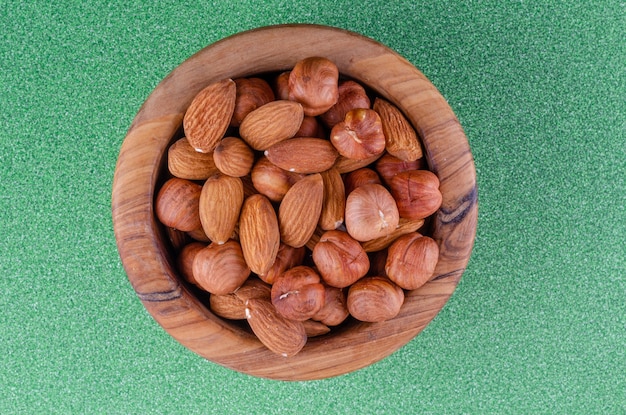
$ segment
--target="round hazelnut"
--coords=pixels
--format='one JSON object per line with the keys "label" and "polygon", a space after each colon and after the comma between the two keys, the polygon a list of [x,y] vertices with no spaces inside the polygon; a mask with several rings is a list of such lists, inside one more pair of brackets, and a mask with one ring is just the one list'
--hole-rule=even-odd
{"label": "round hazelnut", "polygon": [[362,108],[370,108],[371,103],[366,91],[360,84],[352,80],[346,80],[339,83],[338,90],[338,98],[337,103],[326,112],[320,115],[320,118],[327,127],[331,128],[338,123],[344,120],[347,112],[353,109]]}
{"label": "round hazelnut", "polygon": [[382,184],[379,176],[375,170],[368,168],[361,168],[348,173],[344,178],[345,189],[346,195],[350,193],[356,188],[364,184]]}
{"label": "round hazelnut", "polygon": [[268,82],[260,78],[251,77],[253,78],[239,78],[234,80],[236,87],[236,95],[234,111],[229,125],[233,127],[238,127],[247,114],[259,107],[275,99],[274,93]]}
{"label": "round hazelnut", "polygon": [[337,230],[331,230],[324,233],[313,249],[312,256],[316,267],[326,284],[334,287],[343,288],[349,286],[362,277],[368,272],[370,266],[369,259],[361,244],[345,232]]}
{"label": "round hazelnut", "polygon": [[280,243],[280,244],[276,258],[269,270],[263,275],[259,275],[260,279],[269,284],[273,284],[276,278],[287,270],[302,264],[306,253],[306,248],[304,247],[295,248],[284,243]]}
{"label": "round hazelnut", "polygon": [[349,315],[346,302],[346,296],[343,289],[329,286],[325,286],[325,295],[324,306],[311,318],[328,326],[336,326],[342,323]]}
{"label": "round hazelnut", "polygon": [[288,82],[289,90],[289,99],[295,101],[300,102],[304,108],[305,115],[314,116],[320,115],[330,109],[337,102],[338,96],[338,84],[339,72],[337,66],[331,60],[321,57],[309,57],[297,62],[290,73]]}
{"label": "round hazelnut", "polygon": [[231,293],[241,286],[246,280],[250,274],[250,270],[245,261],[242,250],[238,242],[233,240],[229,240],[223,244],[212,243],[196,253],[193,263],[192,272],[198,286],[209,293],[218,295]]}
{"label": "round hazelnut", "polygon": [[352,191],[348,196],[346,202],[345,223],[347,231],[357,241],[364,242],[388,235],[397,228],[399,221],[399,215],[396,203],[389,191],[381,185],[377,184],[365,184]]}
{"label": "round hazelnut", "polygon": [[220,142],[213,152],[213,157],[215,165],[222,173],[234,177],[242,177],[247,175],[250,171],[254,162],[254,155],[253,151],[242,139],[235,137],[225,137]]}
{"label": "round hazelnut", "polygon": [[439,248],[436,242],[431,238],[415,232],[399,237],[388,249],[388,254],[385,266],[385,271],[388,277],[400,287],[409,290],[413,290],[418,288],[425,284],[433,275],[438,261],[439,253]]}
{"label": "round hazelnut", "polygon": [[379,276],[363,277],[349,288],[347,299],[347,307],[351,315],[358,320],[365,322],[382,322],[393,318],[398,315],[404,300],[404,294],[403,290],[387,278]]}
{"label": "round hazelnut", "polygon": [[348,111],[343,121],[336,124],[332,129],[330,135],[330,141],[341,155],[350,159],[363,160],[381,154],[385,149],[385,137],[382,128],[381,120],[378,114],[374,110],[358,108]]}
{"label": "round hazelnut", "polygon": [[389,181],[390,190],[397,204],[400,217],[413,220],[426,218],[436,212],[442,204],[442,195],[439,189],[439,180],[435,174],[427,170],[412,170],[399,173],[392,177]]}
{"label": "round hazelnut", "polygon": [[188,282],[192,284],[198,285],[193,275],[193,262],[197,253],[208,245],[204,243],[198,242],[191,242],[183,247],[177,257],[177,262],[178,268],[183,278]]}
{"label": "round hazelnut", "polygon": [[277,166],[271,162],[265,156],[261,156],[254,165],[251,171],[251,179],[253,184],[257,191],[266,196],[271,200],[275,202],[280,202],[284,197],[288,190],[299,180],[305,177],[305,174],[287,171]]}
{"label": "round hazelnut", "polygon": [[320,276],[311,268],[307,266],[297,266],[283,273],[273,283],[271,293],[271,301],[280,315],[288,319],[298,321],[303,321],[308,319],[315,315],[324,305],[325,293],[325,289],[321,282]]}
{"label": "round hazelnut", "polygon": [[388,153],[385,153],[376,161],[375,166],[376,170],[387,184],[391,178],[400,172],[423,169],[425,166],[424,159],[422,158],[412,161],[404,161]]}
{"label": "round hazelnut", "polygon": [[171,178],[165,182],[158,192],[155,202],[155,213],[160,222],[169,227],[185,232],[194,230],[201,227],[199,211],[199,204],[202,186],[188,180],[177,178]]}

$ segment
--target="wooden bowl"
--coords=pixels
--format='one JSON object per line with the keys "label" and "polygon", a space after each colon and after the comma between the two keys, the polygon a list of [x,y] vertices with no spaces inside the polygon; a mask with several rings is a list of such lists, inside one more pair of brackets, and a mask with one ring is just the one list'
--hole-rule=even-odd
{"label": "wooden bowl", "polygon": [[[211,361],[237,371],[260,377],[284,380],[311,380],[337,376],[365,367],[386,357],[414,338],[436,315],[454,291],[469,260],[477,226],[477,193],[474,163],[466,137],[458,120],[446,101],[424,75],[409,62],[390,49],[366,37],[340,29],[314,25],[283,25],[262,28],[234,35],[204,48],[170,73],[149,96],[132,122],[121,148],[115,172],[112,193],[112,214],[115,234],[123,266],[134,289],[147,310],[164,329],[184,346]],[[335,62],[341,73],[366,85],[376,93],[397,105],[406,115],[422,138],[429,167],[440,179],[443,203],[433,220],[433,237],[440,245],[440,257],[433,279],[421,288],[408,293],[400,314],[392,320],[380,323],[350,323],[323,336],[310,338],[303,350],[294,357],[285,358],[271,352],[243,327],[215,316],[177,273],[169,238],[155,217],[153,206],[155,191],[165,166],[166,150],[174,138],[179,136],[183,115],[194,96],[209,83],[228,77],[235,78],[290,69],[298,60],[311,56],[324,56]]]}

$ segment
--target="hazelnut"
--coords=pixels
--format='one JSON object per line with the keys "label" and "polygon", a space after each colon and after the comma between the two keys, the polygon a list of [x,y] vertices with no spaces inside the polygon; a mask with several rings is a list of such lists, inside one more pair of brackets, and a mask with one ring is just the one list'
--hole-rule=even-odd
{"label": "hazelnut", "polygon": [[347,307],[351,315],[358,320],[365,322],[382,322],[393,318],[399,314],[402,305],[404,301],[404,291],[389,279],[381,276],[371,276],[362,278],[350,287],[347,297]]}
{"label": "hazelnut", "polygon": [[260,279],[269,284],[273,284],[276,278],[287,270],[302,264],[305,256],[306,251],[305,247],[295,248],[282,242],[280,245],[274,262],[268,271],[263,275],[259,275]]}
{"label": "hazelnut", "polygon": [[191,242],[183,247],[178,255],[177,260],[177,265],[180,272],[183,278],[188,282],[192,284],[197,285],[197,283],[193,275],[193,262],[197,253],[208,245],[204,243],[198,242]]}
{"label": "hazelnut", "polygon": [[320,115],[330,109],[338,101],[338,84],[339,72],[337,66],[331,60],[321,57],[309,57],[297,62],[290,73],[288,82],[289,88],[289,99],[294,101],[299,102],[303,105],[305,115],[314,116]]}
{"label": "hazelnut", "polygon": [[324,233],[321,237],[319,242],[314,247],[312,255],[314,262],[325,283],[331,286],[341,288],[347,287],[365,275],[368,271],[370,265],[368,256],[362,247],[358,242],[345,232],[337,230],[331,230]]}
{"label": "hazelnut", "polygon": [[325,125],[331,128],[338,123],[344,120],[346,113],[352,109],[363,108],[370,108],[370,100],[363,86],[352,80],[347,80],[339,83],[338,88],[338,99],[336,104],[320,116],[320,118]]}
{"label": "hazelnut", "polygon": [[295,133],[294,137],[304,137],[325,138],[325,132],[323,128],[320,124],[316,117],[310,116],[304,116],[302,123],[299,130]]}
{"label": "hazelnut", "polygon": [[427,170],[412,170],[399,173],[392,177],[389,181],[389,186],[397,205],[400,216],[404,218],[413,220],[426,218],[436,212],[442,204],[442,195],[439,189],[439,180],[435,174]]}
{"label": "hazelnut", "polygon": [[255,189],[266,196],[274,202],[280,202],[284,197],[288,190],[299,180],[306,176],[305,174],[292,172],[282,169],[271,162],[265,156],[261,156],[254,165],[251,171],[251,179]]}
{"label": "hazelnut", "polygon": [[349,315],[346,302],[346,296],[343,289],[329,286],[325,286],[325,295],[324,306],[311,318],[328,326],[336,326],[342,323]]}
{"label": "hazelnut", "polygon": [[244,259],[241,247],[237,241],[230,240],[222,244],[212,243],[196,253],[193,263],[192,272],[198,286],[204,290],[212,294],[225,294],[233,292],[243,284],[250,274],[250,270]]}
{"label": "hazelnut", "polygon": [[433,275],[439,256],[439,248],[436,242],[431,238],[416,232],[404,235],[397,239],[388,249],[388,256],[386,262],[385,269],[387,276],[399,286],[404,289],[411,290],[417,289],[427,282]]}
{"label": "hazelnut", "polygon": [[349,173],[345,175],[344,180],[346,194],[350,194],[354,189],[364,184],[382,184],[380,178],[377,173],[373,170],[369,168],[360,168]]}
{"label": "hazelnut", "polygon": [[374,111],[370,109],[354,109],[347,112],[344,120],[336,124],[332,129],[330,135],[330,141],[341,155],[350,159],[363,160],[381,154],[385,149],[385,137],[382,128],[381,120],[378,114]]}
{"label": "hazelnut", "polygon": [[399,215],[397,206],[395,201],[387,189],[378,184],[365,184],[352,191],[348,196],[346,202],[345,222],[348,233],[357,241],[364,242],[387,235],[394,231],[398,225],[399,221]]}
{"label": "hazelnut", "polygon": [[423,158],[413,161],[404,161],[388,153],[385,153],[376,161],[375,166],[376,170],[387,184],[391,178],[400,172],[423,169],[425,164]]}
{"label": "hazelnut", "polygon": [[260,78],[239,78],[234,80],[236,87],[236,95],[234,111],[230,122],[230,126],[235,127],[239,127],[246,115],[257,108],[275,99],[274,93],[268,82]]}
{"label": "hazelnut", "polygon": [[254,154],[252,149],[241,139],[234,137],[225,137],[220,142],[213,152],[213,157],[215,165],[221,172],[227,175],[235,177],[242,177],[247,175],[250,171],[254,162]]}
{"label": "hazelnut", "polygon": [[160,222],[166,226],[185,232],[197,229],[202,226],[200,221],[199,210],[200,197],[202,189],[200,185],[185,179],[175,178],[171,178],[164,183],[157,194],[155,202],[155,213]]}
{"label": "hazelnut", "polygon": [[274,80],[273,87],[275,94],[276,99],[285,100],[289,100],[289,83],[290,71],[284,71],[277,76]]}
{"label": "hazelnut", "polygon": [[311,268],[307,266],[297,266],[285,272],[276,278],[272,286],[271,295],[271,300],[279,314],[288,319],[298,321],[303,321],[309,319],[319,311],[324,304],[325,290],[321,282],[320,276]]}

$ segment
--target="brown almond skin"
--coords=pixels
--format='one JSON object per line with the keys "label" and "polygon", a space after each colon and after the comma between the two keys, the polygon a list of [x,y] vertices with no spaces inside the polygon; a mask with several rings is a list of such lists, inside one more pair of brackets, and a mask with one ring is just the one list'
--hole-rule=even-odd
{"label": "brown almond skin", "polygon": [[244,198],[244,191],[241,179],[221,174],[217,174],[207,179],[202,187],[199,210],[202,227],[208,237],[214,242],[218,244],[225,243],[233,234],[238,221],[240,211]]}
{"label": "brown almond skin", "polygon": [[184,137],[173,143],[168,149],[168,155],[167,159],[169,172],[174,176],[179,178],[191,180],[205,180],[212,175],[219,171],[215,165],[212,153],[201,153],[196,151],[189,143],[188,139]]}
{"label": "brown almond skin", "polygon": [[350,287],[347,297],[347,306],[351,315],[358,320],[365,322],[380,322],[390,320],[399,314],[402,305],[404,301],[404,294],[403,290],[387,278],[379,276],[373,276],[369,277],[365,277],[355,283]]}
{"label": "brown almond skin", "polygon": [[345,192],[344,183],[340,173],[336,169],[332,168],[321,173],[324,187],[324,193],[322,209],[319,222],[319,226],[324,230],[331,230],[336,229],[343,224],[345,208]]}
{"label": "brown almond skin", "polygon": [[436,242],[431,238],[414,232],[402,236],[395,241],[388,249],[388,255],[385,267],[386,274],[393,281],[402,288],[409,290],[413,290],[422,286],[432,277],[438,261],[439,253],[439,248]]}
{"label": "brown almond skin", "polygon": [[280,204],[278,212],[278,216],[281,239],[284,243],[297,248],[304,246],[311,237],[319,220],[321,212],[323,200],[323,180],[320,173],[309,175],[295,183],[286,194]]}
{"label": "brown almond skin", "polygon": [[278,313],[273,305],[269,300],[260,298],[251,298],[246,301],[245,313],[247,321],[254,333],[264,346],[273,352],[284,357],[290,357],[296,355],[305,345],[307,341],[307,337],[304,325],[301,321],[294,321],[285,318]]}
{"label": "brown almond skin", "polygon": [[166,226],[185,232],[194,230],[201,226],[199,209],[202,187],[195,183],[185,179],[175,178],[171,178],[164,183],[157,194],[155,202],[155,213],[160,222]]}
{"label": "brown almond skin", "polygon": [[301,126],[304,115],[302,105],[293,101],[281,100],[277,100],[268,103],[256,109],[248,114],[243,120],[239,128],[239,133],[242,139],[255,150],[264,150],[279,142],[293,137]]}
{"label": "brown almond skin", "polygon": [[385,154],[384,152],[362,160],[358,160],[352,159],[339,155],[333,167],[337,169],[341,174],[348,173],[361,168],[366,167],[375,162]]}
{"label": "brown almond skin", "polygon": [[300,102],[303,106],[305,115],[316,116],[328,111],[338,101],[338,85],[339,71],[336,65],[331,60],[321,57],[308,57],[297,62],[294,66],[290,73],[288,81],[289,91],[289,99],[295,101]]}
{"label": "brown almond skin", "polygon": [[297,266],[286,271],[277,278],[272,286],[271,297],[271,302],[282,316],[291,320],[299,321],[303,321],[308,319],[315,315],[324,305],[325,293],[325,289],[321,282],[320,276],[311,268],[307,266]]}
{"label": "brown almond skin", "polygon": [[338,88],[338,98],[337,103],[326,112],[320,115],[320,118],[327,127],[331,128],[338,123],[344,120],[346,113],[352,109],[363,108],[371,108],[371,103],[366,91],[362,85],[352,80],[347,80],[339,83]]}
{"label": "brown almond skin", "polygon": [[438,210],[442,202],[442,195],[439,189],[439,180],[435,174],[427,170],[412,170],[399,173],[392,177],[389,181],[390,190],[397,204],[400,216],[404,218],[414,220],[427,218]]}
{"label": "brown almond skin", "polygon": [[230,124],[233,127],[239,127],[243,119],[251,112],[261,106],[276,99],[274,93],[270,85],[264,79],[253,77],[251,78],[238,78],[234,80],[236,87],[236,100],[232,118]]}
{"label": "brown almond skin", "polygon": [[425,169],[425,164],[423,158],[413,161],[404,161],[388,153],[384,153],[375,163],[375,168],[385,183],[388,183],[392,177],[401,172],[414,170]]}
{"label": "brown almond skin", "polygon": [[385,147],[388,153],[404,161],[414,161],[423,157],[420,141],[415,130],[405,116],[396,106],[378,96],[374,102],[373,108],[380,116],[382,123],[383,131],[386,138],[386,143]]}
{"label": "brown almond skin", "polygon": [[243,284],[250,274],[250,270],[245,262],[241,248],[238,242],[233,240],[229,240],[223,244],[212,243],[198,252],[195,256],[193,263],[192,270],[193,274],[198,286],[209,293],[219,295],[227,294],[233,292]]}
{"label": "brown almond skin", "polygon": [[325,283],[331,286],[339,288],[348,287],[362,277],[368,272],[370,265],[367,254],[360,244],[347,233],[339,230],[332,230],[324,233],[313,249],[312,256],[317,269],[322,277]]}
{"label": "brown almond skin", "polygon": [[224,174],[234,177],[244,177],[250,172],[255,160],[254,152],[244,141],[236,137],[225,137],[220,142],[213,152],[214,163],[217,169]]}
{"label": "brown almond skin", "polygon": [[306,334],[308,338],[313,337],[320,336],[329,333],[331,329],[325,324],[321,322],[310,319],[302,322],[304,326]]}
{"label": "brown almond skin", "polygon": [[365,184],[352,191],[348,196],[346,202],[345,222],[348,233],[357,241],[364,242],[391,234],[397,228],[399,221],[399,213],[395,201],[389,191],[381,185],[377,184]]}
{"label": "brown almond skin", "polygon": [[234,111],[236,98],[236,83],[231,79],[225,79],[207,86],[194,97],[183,118],[183,126],[185,134],[189,142],[196,151],[204,153],[209,153],[213,151],[224,135],[229,126]]}
{"label": "brown almond skin", "polygon": [[338,156],[336,149],[328,140],[309,137],[298,137],[282,141],[268,148],[264,154],[275,165],[286,171],[306,174],[317,173],[330,169],[334,164]]}
{"label": "brown almond skin", "polygon": [[336,326],[342,323],[349,316],[349,312],[347,308],[346,297],[344,290],[335,287],[325,286],[325,296],[324,305],[312,318],[312,319],[323,323],[328,326]]}
{"label": "brown almond skin", "polygon": [[198,242],[191,242],[183,247],[177,257],[177,261],[178,269],[182,277],[188,282],[192,284],[196,285],[197,283],[193,275],[193,261],[197,253],[208,245],[204,243]]}
{"label": "brown almond skin", "polygon": [[330,140],[333,145],[342,156],[353,159],[361,160],[373,157],[384,152],[385,148],[385,138],[380,117],[374,110],[358,108],[348,111],[343,121],[336,124],[332,129],[330,135]]}
{"label": "brown almond skin", "polygon": [[412,220],[400,218],[398,225],[395,230],[388,235],[365,242],[361,244],[363,248],[366,252],[374,252],[382,250],[388,247],[397,239],[401,236],[410,233],[415,232],[423,226],[426,220],[422,219]]}
{"label": "brown almond skin", "polygon": [[273,284],[277,277],[289,269],[302,264],[306,253],[305,247],[295,248],[286,244],[281,243],[275,260],[268,272],[263,275],[259,275],[260,279],[269,284]]}
{"label": "brown almond skin", "polygon": [[257,194],[247,197],[243,204],[240,215],[239,234],[240,242],[245,260],[252,271],[258,275],[263,275],[267,273],[272,266],[276,258],[280,243],[280,232],[277,217],[274,208],[268,198],[260,194]]}
{"label": "brown almond skin", "polygon": [[240,320],[246,318],[245,309],[245,302],[251,298],[260,298],[269,300],[271,295],[271,287],[256,277],[249,277],[243,285],[232,293],[221,295],[210,295],[210,307],[213,312],[219,316],[228,319]]}
{"label": "brown almond skin", "polygon": [[368,168],[360,168],[349,173],[345,175],[344,179],[345,189],[347,194],[351,193],[354,189],[362,185],[367,184],[382,184],[381,180],[377,172],[372,169]]}
{"label": "brown almond skin", "polygon": [[288,190],[299,180],[306,176],[305,174],[290,172],[280,168],[267,159],[267,157],[263,156],[257,160],[252,169],[250,177],[253,185],[258,192],[265,195],[273,202],[280,202],[284,197]]}

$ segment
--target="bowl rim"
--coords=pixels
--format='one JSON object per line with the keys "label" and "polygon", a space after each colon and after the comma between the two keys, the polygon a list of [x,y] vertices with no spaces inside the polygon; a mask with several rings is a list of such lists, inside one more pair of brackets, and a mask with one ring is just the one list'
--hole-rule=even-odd
{"label": "bowl rim", "polygon": [[[111,204],[114,233],[121,261],[130,283],[146,309],[167,332],[184,346],[212,362],[249,375],[278,380],[311,380],[339,376],[368,366],[392,354],[422,331],[443,307],[454,291],[469,261],[476,233],[478,205],[475,167],[467,138],[455,114],[434,85],[411,63],[392,49],[363,35],[335,27],[310,24],[289,24],[267,26],[241,32],[206,46],[177,67],[159,83],[142,105],[132,122],[121,146],[114,173]],[[287,70],[298,60],[310,56],[325,56],[336,63],[341,73],[365,84],[377,94],[398,106],[412,123],[422,140],[429,168],[439,177],[443,202],[433,221],[433,237],[441,247],[439,261],[433,278],[421,288],[407,293],[401,312],[395,319],[380,323],[358,323],[333,335],[310,338],[302,351],[295,356],[287,358],[272,353],[248,332],[214,315],[176,276],[175,259],[168,250],[168,242],[153,212],[154,193],[170,142],[180,129],[184,112],[195,95],[205,86],[217,80]]]}

